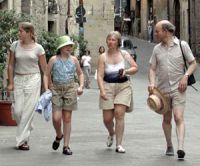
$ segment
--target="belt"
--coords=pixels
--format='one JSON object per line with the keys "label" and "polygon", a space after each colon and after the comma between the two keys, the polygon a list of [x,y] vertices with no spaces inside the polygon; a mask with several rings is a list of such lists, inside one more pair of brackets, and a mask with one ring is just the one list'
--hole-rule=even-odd
{"label": "belt", "polygon": [[114,78],[115,79],[104,76],[104,81],[110,83],[123,83],[129,80],[127,76]]}

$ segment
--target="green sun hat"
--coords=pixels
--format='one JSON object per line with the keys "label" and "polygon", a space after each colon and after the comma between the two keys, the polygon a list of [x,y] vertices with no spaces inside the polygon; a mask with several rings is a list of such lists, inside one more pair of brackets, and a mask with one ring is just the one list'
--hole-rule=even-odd
{"label": "green sun hat", "polygon": [[56,44],[57,46],[56,51],[57,51],[61,48],[68,45],[74,45],[74,42],[69,38],[71,37],[64,35],[66,36],[62,36],[57,39]]}

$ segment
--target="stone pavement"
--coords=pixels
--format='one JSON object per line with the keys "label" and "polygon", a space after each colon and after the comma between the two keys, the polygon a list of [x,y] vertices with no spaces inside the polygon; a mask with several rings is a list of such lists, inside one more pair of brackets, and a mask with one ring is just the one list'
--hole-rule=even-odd
{"label": "stone pavement", "polygon": [[[99,91],[96,82],[92,77],[91,89],[84,89],[84,95],[79,98],[79,110],[74,112],[72,118],[72,131],[70,145],[73,152],[73,156],[66,156],[62,154],[62,143],[58,151],[53,151],[51,146],[55,136],[54,130],[51,122],[46,122],[42,116],[36,113],[34,120],[35,127],[31,135],[30,146],[31,147],[30,151],[19,151],[14,149],[16,127],[0,126],[0,166],[9,166],[13,165],[18,166],[59,166],[63,165],[74,166],[152,166],[180,166],[198,166],[200,162],[199,156],[200,152],[200,136],[199,132],[200,126],[200,103],[199,101],[200,91],[196,92],[190,87],[188,88],[187,105],[185,114],[186,128],[185,146],[186,156],[184,161],[177,160],[177,156],[169,157],[164,155],[165,151],[165,141],[161,125],[162,117],[159,115],[149,110],[146,103],[147,95],[148,97],[147,88],[148,82],[147,77],[138,73],[133,77],[134,91],[134,112],[126,114],[125,125],[125,132],[123,145],[126,150],[126,154],[119,154],[115,152],[115,143],[111,148],[107,148],[106,145],[107,131],[106,131],[102,121],[102,113],[98,107],[98,99]],[[176,145],[175,126],[173,122],[173,141],[175,150],[176,152]],[[200,90],[200,82],[198,81],[195,86]]]}
{"label": "stone pavement", "polygon": [[[92,89],[85,90],[84,95],[79,98],[79,111],[73,112],[71,141],[70,145],[73,151],[73,156],[66,156],[62,155],[62,147],[57,151],[53,151],[50,147],[55,136],[54,131],[52,126],[52,122],[46,122],[41,115],[35,113],[35,128],[32,133],[30,142],[31,150],[26,152],[15,150],[14,148],[16,127],[12,127],[0,126],[0,166],[9,166],[13,165],[18,166],[33,166],[37,165],[44,166],[66,165],[73,166],[122,166],[154,166],[159,165],[166,166],[171,165],[176,166],[180,165],[195,166],[199,165],[200,141],[200,136],[199,131],[200,125],[199,121],[200,113],[199,93],[190,88],[189,87],[187,110],[185,113],[186,128],[185,149],[187,154],[184,162],[178,161],[176,157],[167,157],[164,155],[165,149],[165,142],[161,126],[161,116],[149,110],[146,104],[147,92],[146,93],[147,81],[136,75],[134,79],[134,101],[135,111],[131,113],[126,114],[125,131],[124,141],[123,143],[126,150],[126,154],[116,154],[114,145],[112,148],[106,148],[106,143],[107,133],[103,125],[101,112],[98,108],[98,89],[94,82],[92,85]],[[175,130],[173,130],[173,139],[174,145],[176,148],[176,143]],[[199,81],[198,83],[198,87],[200,90]]]}

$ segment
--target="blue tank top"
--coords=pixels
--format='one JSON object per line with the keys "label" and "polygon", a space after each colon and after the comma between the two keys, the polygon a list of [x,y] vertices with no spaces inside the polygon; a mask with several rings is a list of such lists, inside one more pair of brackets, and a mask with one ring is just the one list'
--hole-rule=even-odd
{"label": "blue tank top", "polygon": [[57,58],[57,59],[54,63],[52,67],[53,84],[54,83],[59,84],[65,83],[69,83],[67,82],[74,80],[75,76],[76,67],[74,63],[71,58],[66,59],[64,60]]}

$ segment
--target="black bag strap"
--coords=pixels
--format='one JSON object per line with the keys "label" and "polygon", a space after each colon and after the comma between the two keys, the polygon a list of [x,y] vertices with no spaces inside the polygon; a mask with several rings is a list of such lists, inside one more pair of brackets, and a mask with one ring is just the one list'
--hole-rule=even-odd
{"label": "black bag strap", "polygon": [[[180,41],[180,47],[182,54],[185,66],[184,71],[188,69],[188,67],[186,61],[185,55],[182,48],[181,41],[182,40],[178,40]],[[198,91],[197,87],[196,89],[192,84],[191,86],[194,90]]]}
{"label": "black bag strap", "polygon": [[188,69],[187,62],[186,64],[186,60],[182,47],[181,40],[179,40],[180,42],[180,47],[182,54],[185,66],[186,70]]}

